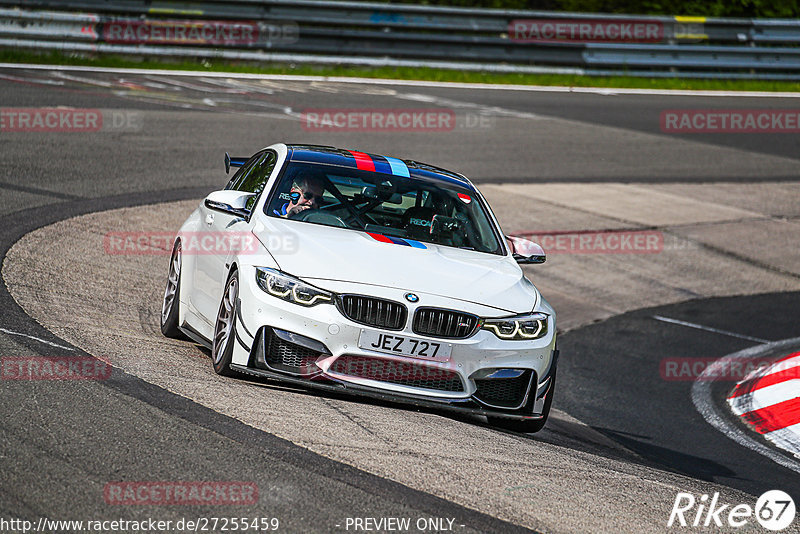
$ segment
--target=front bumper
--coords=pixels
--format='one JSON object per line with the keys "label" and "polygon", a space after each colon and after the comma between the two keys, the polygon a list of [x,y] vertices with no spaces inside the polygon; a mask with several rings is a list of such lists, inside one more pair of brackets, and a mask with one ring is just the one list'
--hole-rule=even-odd
{"label": "front bumper", "polygon": [[[362,330],[382,330],[353,322],[341,313],[336,306],[327,304],[305,307],[266,295],[256,284],[254,277],[243,268],[236,328],[237,348],[234,352],[232,368],[240,372],[305,387],[436,409],[445,409],[474,414],[523,420],[541,419],[545,400],[551,393],[551,378],[556,370],[558,353],[555,349],[555,324],[549,324],[549,332],[545,337],[532,341],[503,341],[484,329],[465,339],[445,339],[419,335],[412,331],[411,320],[416,306],[408,305],[409,322],[403,330],[384,332],[449,344],[450,356],[446,361],[428,360],[388,354],[358,347]],[[468,313],[483,314],[487,310],[432,295],[419,295],[427,306],[460,309]],[[369,295],[402,303],[403,290],[370,286]],[[554,323],[553,311],[544,303],[544,312],[549,312]]]}
{"label": "front bumper", "polygon": [[[482,407],[474,402],[467,401],[455,402],[444,402],[424,397],[387,392],[337,381],[324,382],[294,377],[272,371],[232,364],[232,369],[247,375],[274,380],[306,388],[311,389],[368,398],[379,401],[397,403],[430,409],[450,411],[459,413],[524,421],[539,420],[543,418],[543,414],[531,414],[503,411]],[[545,392],[545,396],[550,394],[549,390]]]}

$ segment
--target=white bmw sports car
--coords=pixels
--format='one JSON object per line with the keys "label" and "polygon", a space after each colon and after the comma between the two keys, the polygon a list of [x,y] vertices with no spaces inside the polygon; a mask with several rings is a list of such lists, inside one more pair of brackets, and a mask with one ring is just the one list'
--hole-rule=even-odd
{"label": "white bmw sports car", "polygon": [[322,146],[274,144],[245,159],[225,157],[226,169],[240,167],[225,188],[206,197],[181,228],[174,244],[162,310],[162,332],[169,337],[187,336],[211,349],[214,370],[221,375],[249,374],[302,386],[483,415],[494,425],[526,432],[539,431],[547,419],[554,391],[557,362],[555,312],[520,269],[519,263],[541,263],[546,259],[541,247],[526,240],[505,237],[484,198],[465,176],[423,163]]}

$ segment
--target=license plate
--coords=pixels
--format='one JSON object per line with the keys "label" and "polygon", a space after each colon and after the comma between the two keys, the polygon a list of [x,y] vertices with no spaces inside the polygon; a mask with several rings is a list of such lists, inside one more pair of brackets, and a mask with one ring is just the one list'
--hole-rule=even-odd
{"label": "license plate", "polygon": [[449,361],[451,353],[452,344],[419,339],[402,335],[392,334],[362,329],[359,339],[359,348],[402,356],[440,361]]}

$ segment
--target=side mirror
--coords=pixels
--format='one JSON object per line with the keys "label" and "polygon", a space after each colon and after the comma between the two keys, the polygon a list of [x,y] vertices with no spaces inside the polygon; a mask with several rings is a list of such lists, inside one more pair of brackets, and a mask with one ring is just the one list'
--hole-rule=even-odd
{"label": "side mirror", "polygon": [[250,216],[251,210],[247,208],[247,203],[256,194],[232,190],[222,190],[210,193],[205,199],[204,203],[207,208],[226,213],[239,217],[246,218]]}
{"label": "side mirror", "polygon": [[531,241],[521,238],[513,236],[505,236],[512,250],[512,255],[518,264],[540,264],[546,262],[546,256],[544,251],[540,245]]}

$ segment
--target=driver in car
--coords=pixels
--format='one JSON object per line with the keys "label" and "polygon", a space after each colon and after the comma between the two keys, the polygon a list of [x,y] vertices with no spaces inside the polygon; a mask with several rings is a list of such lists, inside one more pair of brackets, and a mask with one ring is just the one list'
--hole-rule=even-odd
{"label": "driver in car", "polygon": [[274,210],[275,214],[283,217],[287,217],[298,214],[309,209],[318,209],[323,199],[324,186],[322,180],[313,176],[311,177],[302,177],[295,181],[288,195],[290,200],[282,206],[279,210]]}

